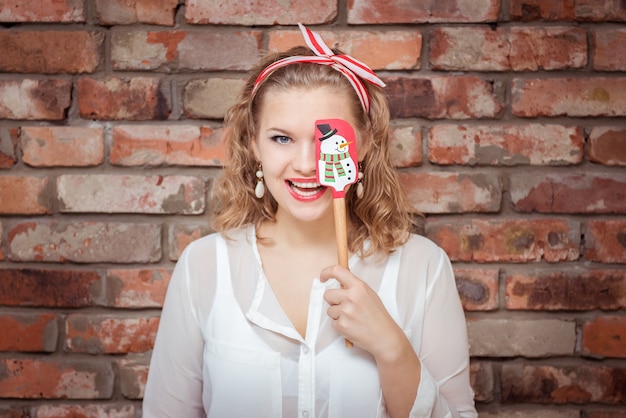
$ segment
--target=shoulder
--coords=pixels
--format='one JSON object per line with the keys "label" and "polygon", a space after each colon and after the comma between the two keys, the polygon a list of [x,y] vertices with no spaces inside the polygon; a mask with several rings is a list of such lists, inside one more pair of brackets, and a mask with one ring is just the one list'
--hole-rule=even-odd
{"label": "shoulder", "polygon": [[247,241],[247,228],[240,228],[227,231],[224,233],[214,232],[194,240],[186,246],[181,255],[181,259],[189,257],[194,257],[200,255],[206,256],[209,252],[214,255],[218,241],[222,241],[226,243],[227,246],[236,246]]}
{"label": "shoulder", "polygon": [[447,256],[442,248],[430,239],[424,236],[413,234],[412,233],[406,243],[402,245],[402,254],[403,258],[418,258],[423,260],[426,259],[439,259]]}

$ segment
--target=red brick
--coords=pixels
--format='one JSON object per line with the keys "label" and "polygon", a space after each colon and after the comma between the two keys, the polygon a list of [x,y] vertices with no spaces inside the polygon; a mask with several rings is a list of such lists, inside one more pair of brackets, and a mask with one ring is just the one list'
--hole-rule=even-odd
{"label": "red brick", "polygon": [[17,155],[16,151],[19,133],[19,128],[10,128],[0,127],[0,169],[9,169],[17,163]]}
{"label": "red brick", "polygon": [[13,0],[3,0],[0,10],[0,22],[57,22],[62,23],[81,22],[85,22],[86,18],[85,0],[51,0],[35,1]]}
{"label": "red brick", "polygon": [[56,315],[52,313],[31,314],[23,313],[6,313],[0,315],[0,351],[42,352],[52,352],[56,349],[58,334],[58,328],[56,320]]}
{"label": "red brick", "polygon": [[575,0],[575,11],[577,19],[578,20],[601,22],[609,22],[611,21],[622,22],[626,21],[626,8],[621,0]]}
{"label": "red brick", "polygon": [[[205,209],[205,186],[203,180],[197,177],[177,175],[165,176],[121,175],[109,174],[73,175],[69,174],[58,176],[56,187],[60,204],[59,210],[64,213],[139,213],[162,214],[202,214]],[[89,195],[90,199],[84,199],[85,195]]]}
{"label": "red brick", "polygon": [[553,271],[543,270],[530,273],[520,272],[507,274],[505,278],[507,299],[506,308],[512,310],[543,310],[552,311],[563,310],[582,311],[598,309],[607,310],[626,309],[626,272],[617,270],[573,270]]}
{"label": "red brick", "polygon": [[564,165],[581,163],[583,158],[585,141],[583,129],[579,127],[568,127],[559,125],[527,124],[522,125],[488,126],[436,125],[430,129],[428,140],[429,161],[436,164],[445,165],[457,164],[462,165],[502,165],[506,166],[521,165]]}
{"label": "red brick", "polygon": [[168,285],[171,278],[172,271],[168,269],[113,269],[107,271],[106,278],[106,306],[118,308],[162,308]]}
{"label": "red brick", "polygon": [[589,159],[593,162],[599,163],[604,165],[619,166],[626,166],[626,130],[618,127],[593,127],[590,132],[588,145]]}
{"label": "red brick", "polygon": [[161,226],[156,223],[110,223],[90,221],[61,222],[52,221],[48,222],[22,222],[14,225],[7,230],[9,257],[12,261],[16,261],[96,263],[148,263],[158,261],[161,257]]}
{"label": "red brick", "polygon": [[285,2],[278,0],[270,0],[262,2],[253,2],[246,0],[230,0],[227,8],[220,2],[197,0],[185,0],[185,22],[193,24],[214,24],[237,25],[291,25],[301,22],[309,25],[333,22],[337,15],[337,2],[333,0],[318,0],[312,5],[308,0],[293,0],[289,2]]}
{"label": "red brick", "polygon": [[157,78],[143,77],[135,77],[128,79],[110,77],[105,79],[82,78],[77,81],[78,104],[81,117],[87,119],[110,120],[134,120],[167,119],[171,111],[165,92],[167,88],[163,81]]}
{"label": "red brick", "polygon": [[22,127],[20,140],[23,156],[23,161],[27,164],[34,167],[53,167],[57,166],[80,167],[101,165],[104,161],[104,129],[100,127]]}
{"label": "red brick", "polygon": [[391,118],[405,118],[422,117],[428,119],[453,119],[492,118],[498,116],[503,109],[503,101],[490,82],[477,77],[469,76],[460,76],[440,77],[435,76],[418,78],[400,77],[391,77],[385,80],[387,82],[386,93],[389,98]]}
{"label": "red brick", "polygon": [[98,273],[87,271],[65,270],[5,269],[1,269],[0,274],[0,305],[7,306],[41,307],[70,308],[88,307],[95,306],[101,294],[101,281]]}
{"label": "red brick", "polygon": [[169,227],[168,235],[169,249],[170,247],[169,256],[170,260],[176,261],[189,243],[206,235],[214,231],[205,223],[201,223],[199,224],[174,224]]}
{"label": "red brick", "polygon": [[512,91],[512,110],[514,115],[522,117],[555,116],[585,117],[590,116],[626,116],[626,78],[587,77],[578,77],[576,78],[525,79],[514,79]]}
{"label": "red brick", "polygon": [[49,184],[49,177],[22,176],[0,176],[0,214],[26,214],[30,215],[51,213],[51,208]]}
{"label": "red brick", "polygon": [[124,359],[124,360],[119,361],[120,375],[120,383],[122,395],[128,399],[143,399],[148,373],[148,364],[144,362]]}
{"label": "red brick", "polygon": [[418,166],[422,164],[423,155],[422,148],[422,137],[420,127],[409,123],[401,123],[394,121],[390,125],[389,146],[390,158],[395,167],[407,167]]}
{"label": "red brick", "polygon": [[558,213],[626,213],[626,173],[612,175],[587,173],[579,174],[543,173],[525,173],[521,175],[511,175],[510,182],[510,194],[514,209],[520,212]]}
{"label": "red brick", "polygon": [[582,333],[582,352],[589,355],[603,357],[626,358],[626,317],[612,317],[600,316],[592,320],[587,321],[583,324]]}
{"label": "red brick", "polygon": [[587,365],[565,366],[551,366],[547,365],[535,366],[519,364],[504,364],[502,368],[502,401],[509,403],[522,403],[561,404],[571,403],[576,404],[598,403],[616,405],[626,405],[626,391],[624,391],[624,382],[626,378],[626,369],[614,367]]}
{"label": "red brick", "polygon": [[[203,70],[207,71],[224,70],[249,70],[256,62],[260,54],[261,42],[261,31],[203,31],[199,32],[187,31],[151,31],[147,32],[127,31],[117,31],[112,33],[112,41],[111,58],[113,69],[118,70],[155,70],[172,72],[190,70]],[[237,51],[236,55],[231,51]]]}
{"label": "red brick", "polygon": [[225,151],[221,145],[222,129],[213,129],[207,126],[177,125],[165,125],[161,126],[149,125],[120,125],[113,128],[110,158],[111,164],[125,166],[161,166],[165,165],[206,166],[222,166],[226,160]]}
{"label": "red brick", "polygon": [[73,314],[67,317],[65,351],[73,353],[108,354],[120,354],[146,352],[152,349],[157,331],[159,321],[159,317],[141,318],[116,318],[109,315],[103,316],[99,315]]}
{"label": "red brick", "polygon": [[173,26],[178,0],[162,0],[158,1],[148,0],[137,0],[130,2],[126,0],[95,0],[95,4],[96,14],[98,21],[101,25],[121,25],[139,23],[167,26]]}
{"label": "red brick", "polygon": [[510,0],[510,15],[512,20],[530,21],[537,20],[546,20],[550,21],[563,20],[575,20],[574,4],[577,0],[552,1],[538,0]]}
{"label": "red brick", "polygon": [[471,173],[463,174],[432,172],[400,172],[400,180],[412,205],[422,213],[452,213],[475,212],[496,212],[500,209],[502,189],[498,176],[485,173]]}
{"label": "red brick", "polygon": [[496,310],[498,306],[499,269],[454,268],[454,272],[456,280],[456,285],[464,310],[469,311],[489,311]]}
{"label": "red brick", "polygon": [[579,223],[556,219],[511,220],[503,219],[494,220],[472,219],[460,219],[456,220],[429,218],[426,224],[426,235],[443,247],[453,261],[478,262],[537,262],[543,260],[549,262],[572,261],[579,259],[580,231]]}
{"label": "red brick", "polygon": [[495,396],[494,389],[495,389],[493,368],[491,364],[486,362],[472,362],[470,365],[470,383],[475,394],[474,397],[475,401],[480,402],[489,402],[494,400]]}
{"label": "red brick", "polygon": [[102,59],[105,32],[94,32],[62,31],[56,30],[54,31],[36,31],[0,32],[0,54],[3,58],[0,62],[0,71],[6,72],[55,74],[60,73],[91,73],[95,72]]}
{"label": "red brick", "polygon": [[525,319],[481,318],[467,320],[470,351],[470,356],[485,357],[519,357],[534,358],[554,356],[572,356],[575,350],[576,342],[576,323],[572,321],[567,321],[556,319]]}
{"label": "red brick", "polygon": [[3,248],[5,247],[4,242],[4,241],[1,237],[3,237],[3,226],[1,222],[0,224],[0,260],[4,260],[5,256],[3,252]]}
{"label": "red brick", "polygon": [[597,71],[626,71],[626,54],[622,53],[615,53],[623,50],[626,44],[626,29],[617,29],[615,30],[609,30],[597,31],[593,33],[592,41],[593,51],[593,68]]}
{"label": "red brick", "polygon": [[[315,28],[329,46],[336,47],[345,53],[365,63],[374,70],[404,70],[419,69],[422,46],[422,34],[418,31],[357,31],[319,30]],[[273,52],[284,51],[294,46],[303,45],[302,35],[299,31],[273,31],[269,33],[269,40],[268,49]]]}
{"label": "red brick", "polygon": [[0,80],[0,119],[23,120],[63,120],[70,105],[72,84],[71,80],[51,79],[45,80],[24,79],[20,80]]}
{"label": "red brick", "polygon": [[588,410],[587,415],[588,418],[626,418],[626,410],[606,409],[608,410],[596,410],[594,411]]}
{"label": "red brick", "polygon": [[440,70],[479,71],[522,71],[553,70],[573,68],[582,68],[587,62],[586,30],[580,28],[556,27],[537,28],[516,27],[500,29],[478,28],[448,27],[435,29],[431,34],[429,62],[432,68]]}
{"label": "red brick", "polygon": [[353,0],[348,3],[348,24],[409,23],[442,22],[488,22],[497,20],[499,11],[499,0],[478,0],[471,2],[459,0],[454,0],[443,2],[436,1],[422,2],[407,2],[403,0]]}
{"label": "red brick", "polygon": [[61,359],[48,359],[44,360],[28,359],[0,359],[0,368],[4,371],[0,377],[0,398],[37,399],[109,399],[113,393],[114,377],[112,367],[108,364],[101,362]]}
{"label": "red brick", "polygon": [[135,418],[138,414],[135,405],[93,404],[78,405],[74,404],[45,404],[33,408],[32,418],[57,418],[61,417],[78,418],[101,418],[105,417],[114,418]]}
{"label": "red brick", "polygon": [[30,412],[28,407],[23,406],[0,405],[0,417],[5,418],[31,418]]}
{"label": "red brick", "polygon": [[589,220],[587,224],[585,239],[584,258],[587,260],[604,263],[626,263],[626,220],[621,219],[607,220]]}
{"label": "red brick", "polygon": [[217,78],[211,78],[209,79],[200,79],[192,80],[185,84],[183,94],[183,103],[184,113],[186,117],[196,119],[223,119],[227,112],[236,102],[240,92],[244,88],[245,81],[239,79]]}

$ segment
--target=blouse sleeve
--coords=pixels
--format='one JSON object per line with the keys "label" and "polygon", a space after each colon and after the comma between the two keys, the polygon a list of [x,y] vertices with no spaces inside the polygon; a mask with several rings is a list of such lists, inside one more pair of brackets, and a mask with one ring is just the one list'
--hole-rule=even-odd
{"label": "blouse sleeve", "polygon": [[143,414],[144,418],[159,417],[204,417],[202,401],[202,356],[204,344],[197,314],[197,308],[190,287],[191,246],[188,246],[177,263],[170,281],[161,315],[159,327],[151,359],[148,377],[143,402]]}
{"label": "blouse sleeve", "polygon": [[477,417],[469,377],[469,353],[466,321],[458,293],[451,264],[445,252],[438,247],[428,266],[425,306],[420,349],[418,354],[422,364],[421,380],[416,399],[411,414],[412,418],[441,417],[455,417],[472,418]]}

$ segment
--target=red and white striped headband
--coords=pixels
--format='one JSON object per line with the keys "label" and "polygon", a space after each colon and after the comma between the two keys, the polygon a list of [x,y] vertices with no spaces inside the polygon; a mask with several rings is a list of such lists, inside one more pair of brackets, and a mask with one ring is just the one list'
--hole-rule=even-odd
{"label": "red and white striped headband", "polygon": [[297,23],[308,47],[314,52],[315,56],[293,56],[282,59],[271,64],[264,69],[259,75],[256,80],[252,92],[253,96],[261,83],[272,73],[277,69],[290,64],[297,63],[312,63],[331,66],[334,69],[342,73],[349,81],[355,90],[359,98],[366,113],[369,113],[370,103],[369,95],[364,85],[362,79],[381,87],[385,87],[385,83],[365,64],[347,55],[336,55],[324,42],[319,34],[308,29],[303,24]]}

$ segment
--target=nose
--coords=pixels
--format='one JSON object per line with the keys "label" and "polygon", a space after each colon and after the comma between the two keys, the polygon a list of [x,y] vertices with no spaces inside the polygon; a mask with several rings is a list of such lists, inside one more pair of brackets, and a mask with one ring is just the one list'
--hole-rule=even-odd
{"label": "nose", "polygon": [[315,142],[314,138],[311,140],[303,140],[297,142],[298,146],[297,154],[293,162],[294,169],[303,175],[308,177],[316,174],[317,162]]}

